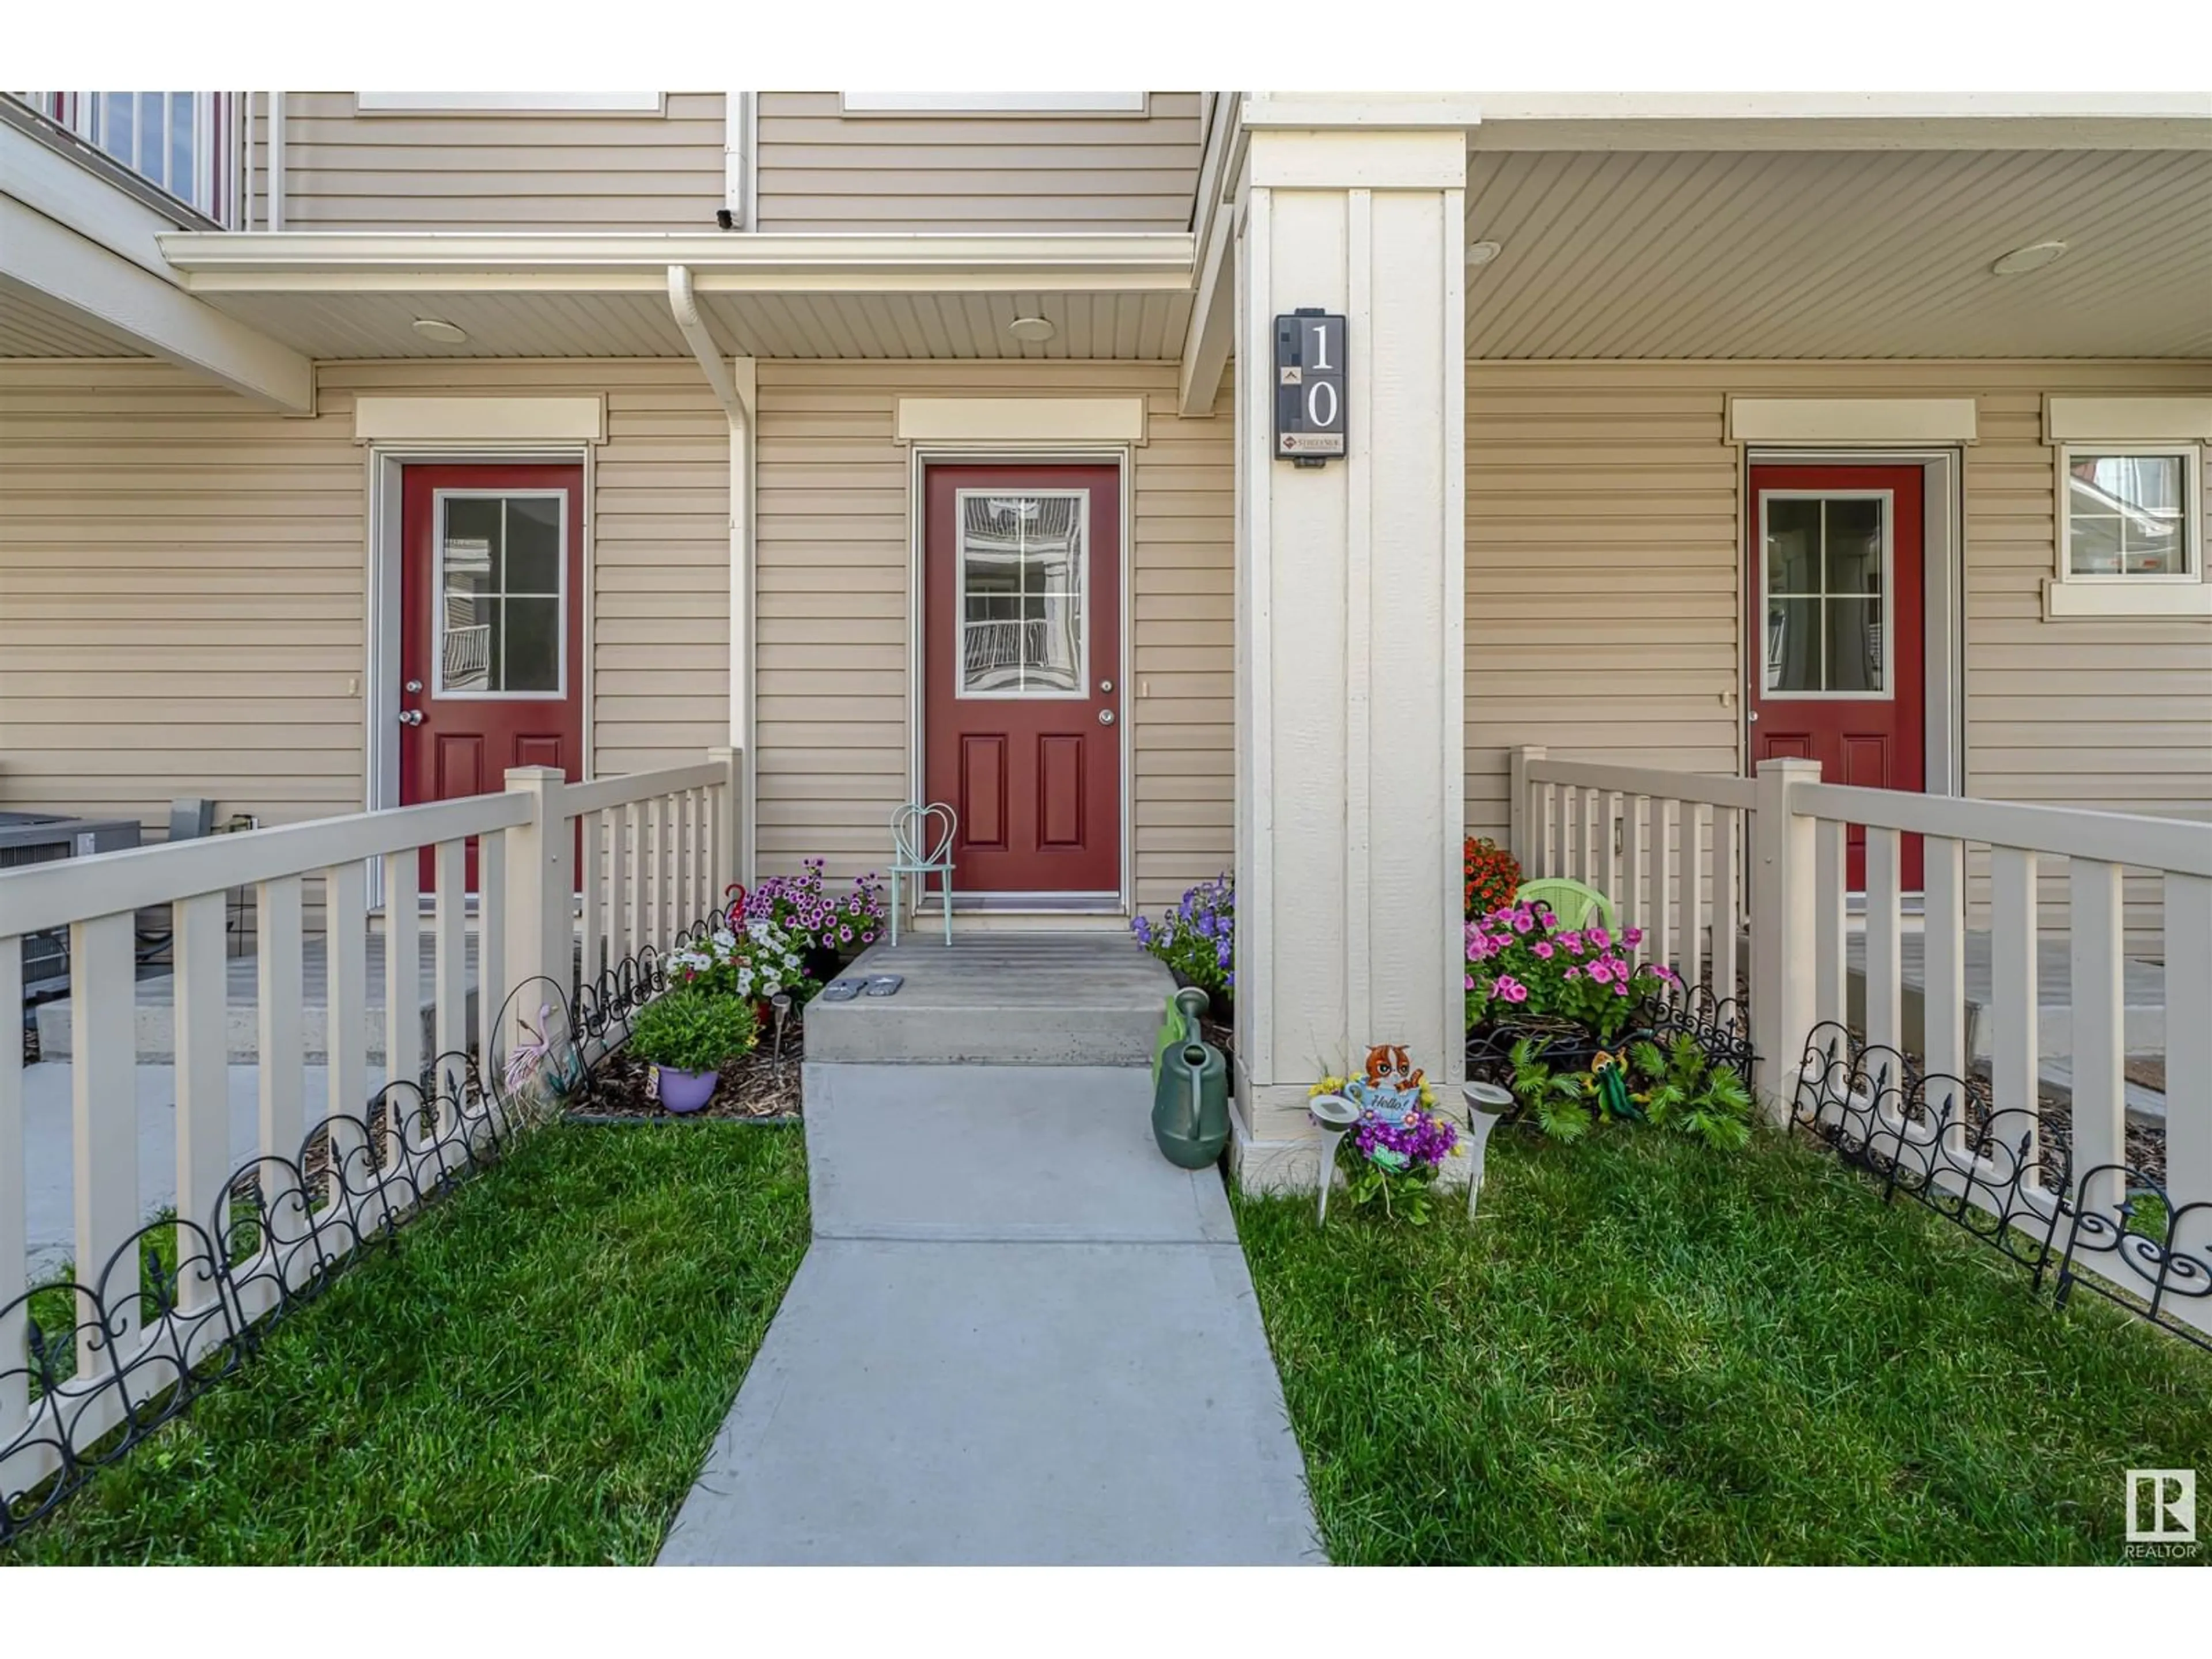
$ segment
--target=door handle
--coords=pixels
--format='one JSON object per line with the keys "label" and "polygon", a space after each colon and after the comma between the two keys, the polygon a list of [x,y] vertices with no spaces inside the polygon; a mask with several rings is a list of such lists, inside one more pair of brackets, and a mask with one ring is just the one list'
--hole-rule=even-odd
{"label": "door handle", "polygon": [[1110,726],[1115,723],[1115,714],[1111,708],[1099,710],[1097,721],[1103,726]]}
{"label": "door handle", "polygon": [[404,726],[418,726],[423,722],[424,715],[421,710],[401,710],[398,715],[399,723]]}

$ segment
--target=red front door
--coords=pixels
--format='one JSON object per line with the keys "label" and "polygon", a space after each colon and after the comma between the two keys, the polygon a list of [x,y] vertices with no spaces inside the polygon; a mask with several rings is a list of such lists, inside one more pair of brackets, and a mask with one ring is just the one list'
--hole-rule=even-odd
{"label": "red front door", "polygon": [[[1925,787],[1923,474],[1916,465],[1754,465],[1750,475],[1752,549],[1747,564],[1748,751],[1753,763],[1777,756],[1818,760],[1823,781],[1918,792]],[[1865,887],[1863,831],[1850,830],[1848,881],[1854,891]],[[1902,850],[1905,888],[1922,884],[1919,838],[1907,837]]]}
{"label": "red front door", "polygon": [[[558,766],[571,781],[581,777],[582,676],[581,578],[582,471],[571,465],[409,465],[403,478],[400,791],[402,804],[413,805],[502,789],[507,769],[520,766]],[[426,891],[433,878],[427,851],[422,873]],[[468,879],[475,886],[474,849]]]}
{"label": "red front door", "polygon": [[1115,900],[1121,892],[1120,477],[1113,466],[962,466],[932,467],[926,475],[924,623],[925,781],[928,798],[953,805],[958,815],[955,885],[962,892]]}

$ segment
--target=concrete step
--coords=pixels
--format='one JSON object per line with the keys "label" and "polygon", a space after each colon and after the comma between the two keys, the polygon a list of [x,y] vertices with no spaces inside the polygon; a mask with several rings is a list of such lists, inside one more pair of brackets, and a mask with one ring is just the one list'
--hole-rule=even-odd
{"label": "concrete step", "polygon": [[1167,998],[1175,988],[1168,970],[1124,933],[972,933],[958,935],[949,948],[939,939],[905,939],[896,950],[884,944],[873,947],[847,971],[850,976],[900,974],[905,981],[896,995],[834,1003],[817,1000],[806,1011],[806,1054],[811,1062],[1148,1066]]}

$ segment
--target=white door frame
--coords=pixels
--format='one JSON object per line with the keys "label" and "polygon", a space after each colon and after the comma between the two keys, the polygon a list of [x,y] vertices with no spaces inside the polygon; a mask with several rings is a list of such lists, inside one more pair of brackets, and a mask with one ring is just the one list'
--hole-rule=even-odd
{"label": "white door frame", "polygon": [[367,616],[363,690],[365,733],[363,794],[365,810],[378,811],[400,805],[398,730],[404,518],[402,505],[403,469],[410,465],[579,465],[582,468],[582,523],[575,528],[580,541],[580,612],[581,769],[584,777],[593,775],[594,542],[595,522],[593,447],[588,444],[503,448],[480,443],[442,445],[412,442],[369,446],[368,459]]}
{"label": "white door frame", "polygon": [[908,799],[921,800],[925,788],[927,729],[925,672],[927,496],[924,475],[930,465],[1002,465],[1010,466],[1112,465],[1117,473],[1120,528],[1118,597],[1121,635],[1116,673],[1120,792],[1118,910],[1105,913],[1089,906],[1059,906],[1016,895],[1012,902],[981,905],[956,894],[955,915],[981,911],[996,915],[1134,915],[1133,691],[1131,673],[1134,653],[1133,575],[1133,445],[1025,449],[999,443],[965,446],[935,441],[912,447],[908,489]]}

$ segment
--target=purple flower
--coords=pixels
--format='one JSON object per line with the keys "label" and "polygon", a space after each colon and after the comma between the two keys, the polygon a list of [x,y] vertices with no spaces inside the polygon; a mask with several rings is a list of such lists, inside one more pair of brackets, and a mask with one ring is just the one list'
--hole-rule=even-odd
{"label": "purple flower", "polygon": [[1598,950],[1603,951],[1611,947],[1611,935],[1601,925],[1588,929],[1588,937]]}
{"label": "purple flower", "polygon": [[1550,959],[1554,954],[1553,946],[1547,941],[1539,940],[1533,946],[1534,952],[1539,958]]}
{"label": "purple flower", "polygon": [[1641,944],[1645,936],[1644,931],[1637,927],[1632,927],[1625,929],[1622,935],[1623,940],[1626,945],[1632,948]]}
{"label": "purple flower", "polygon": [[1500,975],[1492,982],[1492,989],[1493,994],[1510,1002],[1518,1004],[1526,1002],[1528,994],[1527,988],[1510,975]]}

